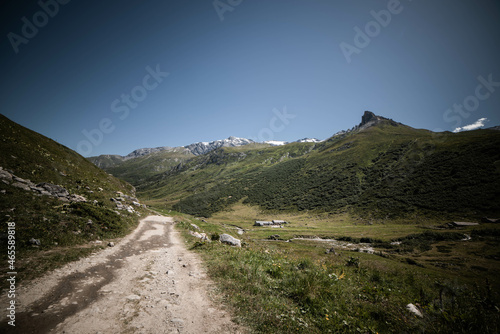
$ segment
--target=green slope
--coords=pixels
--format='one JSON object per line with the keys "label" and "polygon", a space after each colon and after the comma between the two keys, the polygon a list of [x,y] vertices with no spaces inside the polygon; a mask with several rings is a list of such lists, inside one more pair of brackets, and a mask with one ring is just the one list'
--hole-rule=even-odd
{"label": "green slope", "polygon": [[119,165],[124,162],[124,158],[122,156],[118,155],[102,155],[94,157],[89,157],[88,160],[90,161],[100,168],[105,170],[105,169],[114,167]]}
{"label": "green slope", "polygon": [[[263,144],[254,144],[237,147],[220,148],[209,153],[186,161],[180,166],[164,173],[153,176],[137,187],[139,195],[144,199],[158,199],[172,204],[179,200],[195,193],[209,192],[209,196],[203,199],[209,206],[211,199],[218,198],[220,190],[230,193],[234,192],[231,187],[226,188],[244,175],[252,175],[264,167],[268,167],[303,155],[310,151],[315,145],[310,143],[294,143],[289,145],[274,147]],[[235,195],[234,199],[239,198]]]}
{"label": "green slope", "polygon": [[180,148],[169,151],[156,152],[136,158],[127,160],[108,168],[104,168],[105,170],[115,176],[127,181],[134,185],[139,185],[147,178],[157,174],[165,172],[191,158],[195,156]]}
{"label": "green slope", "polygon": [[89,157],[88,160],[105,171],[134,185],[139,185],[150,177],[167,171],[189,159],[194,157],[194,155],[180,147],[158,152],[155,152],[135,158],[128,159],[118,155],[102,155],[94,157]]}
{"label": "green slope", "polygon": [[[15,186],[16,181],[3,178],[0,182],[0,213],[2,250],[7,244],[7,222],[15,222],[15,234],[17,257],[17,270],[22,274],[24,270],[29,278],[35,272],[39,274],[59,262],[71,259],[76,253],[74,247],[98,239],[107,239],[121,236],[137,223],[137,215],[123,210],[117,214],[116,205],[109,199],[117,196],[118,191],[133,197],[135,189],[131,185],[112,176],[103,171],[72,150],[50,139],[19,125],[0,115],[0,165],[3,175],[12,175],[30,181],[32,185],[47,183],[63,187],[71,194],[85,197],[86,202],[64,201],[53,196],[41,195],[36,191],[26,190]],[[29,242],[32,238],[40,240],[41,246],[35,247]],[[46,260],[47,251],[54,256],[59,260]],[[2,259],[8,253],[3,251]]]}
{"label": "green slope", "polygon": [[180,168],[150,178],[137,189],[142,198],[191,214],[209,216],[243,199],[245,203],[257,205],[266,210],[289,211],[317,210],[322,211],[354,210],[358,213],[378,217],[408,217],[416,214],[478,216],[500,214],[500,182],[499,163],[500,131],[482,130],[455,134],[451,133],[436,134],[426,130],[419,130],[384,119],[373,126],[334,137],[320,144],[296,143],[278,147],[255,147],[223,148],[189,161]]}

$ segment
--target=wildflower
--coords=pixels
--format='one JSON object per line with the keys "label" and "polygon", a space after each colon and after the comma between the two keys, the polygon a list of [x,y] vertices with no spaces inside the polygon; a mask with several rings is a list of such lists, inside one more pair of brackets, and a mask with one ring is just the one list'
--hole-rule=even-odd
{"label": "wildflower", "polygon": [[339,277],[338,279],[340,280],[341,279],[345,277],[345,274],[343,270],[342,273]]}

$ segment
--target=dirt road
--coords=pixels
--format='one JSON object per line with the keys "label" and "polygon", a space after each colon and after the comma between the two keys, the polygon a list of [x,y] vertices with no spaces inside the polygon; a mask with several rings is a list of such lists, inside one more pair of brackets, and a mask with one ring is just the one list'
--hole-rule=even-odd
{"label": "dirt road", "polygon": [[[244,331],[232,322],[228,314],[212,302],[209,296],[214,290],[200,264],[200,260],[195,253],[187,251],[182,240],[173,227],[172,217],[150,216],[142,220],[135,231],[123,239],[114,247],[109,247],[99,253],[72,263],[18,289],[15,333],[66,333],[70,334],[123,333],[240,333]],[[3,311],[0,315],[2,332],[6,329],[14,329],[6,326],[7,320]],[[0,305],[6,305],[6,296],[1,296]]]}

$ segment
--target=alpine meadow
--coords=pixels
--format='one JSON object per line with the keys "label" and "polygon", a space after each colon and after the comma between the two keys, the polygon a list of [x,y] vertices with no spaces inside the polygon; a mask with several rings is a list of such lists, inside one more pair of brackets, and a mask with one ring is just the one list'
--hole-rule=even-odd
{"label": "alpine meadow", "polygon": [[[209,274],[218,284],[224,301],[234,310],[237,320],[258,332],[291,332],[320,333],[360,332],[365,333],[390,332],[494,332],[498,330],[499,252],[500,229],[497,218],[500,214],[500,131],[491,129],[454,133],[416,129],[368,111],[362,115],[360,123],[323,141],[295,142],[277,146],[264,143],[229,144],[211,148],[202,154],[194,154],[187,147],[167,148],[142,155],[136,153],[125,157],[98,156],[89,159],[106,170],[134,185],[140,199],[160,212],[174,216],[192,248],[204,256]],[[241,238],[242,248],[232,248],[217,242],[223,233]],[[277,225],[257,226],[254,221],[286,221]]]}
{"label": "alpine meadow", "polygon": [[34,1],[3,1],[0,5],[0,74],[0,334],[192,334],[324,334],[500,334],[500,53],[500,1],[328,0],[288,0],[94,1],[38,0]]}

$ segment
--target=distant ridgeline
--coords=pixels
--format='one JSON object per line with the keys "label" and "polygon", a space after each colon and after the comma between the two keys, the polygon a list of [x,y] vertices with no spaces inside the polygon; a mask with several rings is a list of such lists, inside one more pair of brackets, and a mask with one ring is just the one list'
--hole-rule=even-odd
{"label": "distant ridgeline", "polygon": [[378,217],[393,217],[410,216],[416,213],[437,214],[459,214],[469,216],[500,216],[500,132],[492,130],[479,130],[457,133],[438,133],[410,127],[367,111],[362,117],[361,123],[350,130],[337,133],[326,141],[298,142],[277,146],[261,143],[216,147],[206,153],[197,155],[182,150],[155,152],[117,164],[106,170],[133,183],[137,188],[139,197],[150,200],[159,200],[177,210],[200,216],[209,216],[238,202],[261,206],[263,210],[286,211],[314,210],[324,212],[352,210]]}

